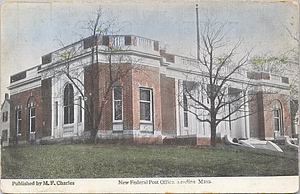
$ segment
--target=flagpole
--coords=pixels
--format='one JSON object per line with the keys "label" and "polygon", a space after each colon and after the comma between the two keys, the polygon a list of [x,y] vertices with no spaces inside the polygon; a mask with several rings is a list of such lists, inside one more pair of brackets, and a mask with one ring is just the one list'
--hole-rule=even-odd
{"label": "flagpole", "polygon": [[199,29],[199,25],[198,10],[198,4],[196,4],[196,20],[197,34],[197,59],[199,62],[200,58],[200,42]]}

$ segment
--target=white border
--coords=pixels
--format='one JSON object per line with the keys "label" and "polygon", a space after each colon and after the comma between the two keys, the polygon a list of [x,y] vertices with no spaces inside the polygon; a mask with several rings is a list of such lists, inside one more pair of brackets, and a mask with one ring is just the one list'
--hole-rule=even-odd
{"label": "white border", "polygon": [[[168,178],[120,178],[98,179],[1,179],[1,189],[3,193],[83,193],[196,193],[210,192],[215,193],[294,193],[298,191],[299,176],[282,176],[280,177],[232,177],[228,178],[220,177],[202,177]],[[64,182],[67,185],[60,185]],[[29,186],[25,184],[31,184]]]}

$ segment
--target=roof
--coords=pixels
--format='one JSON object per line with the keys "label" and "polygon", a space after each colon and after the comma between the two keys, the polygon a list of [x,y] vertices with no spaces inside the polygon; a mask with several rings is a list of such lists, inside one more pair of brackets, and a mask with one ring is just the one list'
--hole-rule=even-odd
{"label": "roof", "polygon": [[2,110],[5,103],[6,102],[8,102],[10,105],[10,99],[5,99],[1,105],[1,110]]}

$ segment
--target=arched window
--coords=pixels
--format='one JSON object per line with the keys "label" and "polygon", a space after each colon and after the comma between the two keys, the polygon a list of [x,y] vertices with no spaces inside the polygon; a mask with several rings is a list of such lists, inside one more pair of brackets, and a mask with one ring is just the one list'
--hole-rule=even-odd
{"label": "arched window", "polygon": [[280,133],[280,135],[283,135],[282,119],[282,110],[281,105],[279,101],[275,101],[275,104],[273,109],[274,117],[274,130]]}
{"label": "arched window", "polygon": [[29,127],[30,133],[35,133],[36,131],[36,105],[34,99],[30,99],[28,102],[29,118]]}
{"label": "arched window", "polygon": [[64,124],[74,123],[74,93],[73,86],[71,84],[67,84],[65,87],[64,92]]}

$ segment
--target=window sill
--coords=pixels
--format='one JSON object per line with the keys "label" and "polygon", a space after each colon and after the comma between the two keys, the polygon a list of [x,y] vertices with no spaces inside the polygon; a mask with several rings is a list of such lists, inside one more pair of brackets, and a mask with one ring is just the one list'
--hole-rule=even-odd
{"label": "window sill", "polygon": [[63,124],[64,127],[73,126],[75,124],[73,123],[69,123],[67,124]]}
{"label": "window sill", "polygon": [[140,124],[153,124],[153,122],[152,121],[140,120]]}
{"label": "window sill", "polygon": [[112,122],[114,123],[112,124],[118,124],[123,123],[123,120],[117,120]]}
{"label": "window sill", "polygon": [[146,133],[153,134],[154,132],[155,131],[142,130],[139,131],[142,133]]}
{"label": "window sill", "polygon": [[123,130],[113,130],[112,133],[123,133]]}

